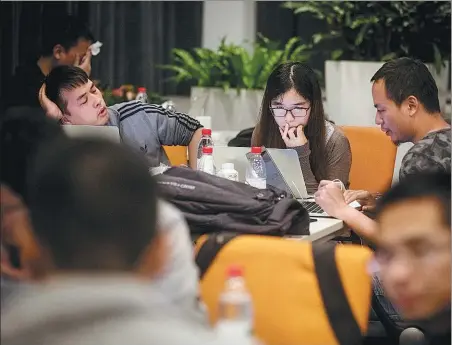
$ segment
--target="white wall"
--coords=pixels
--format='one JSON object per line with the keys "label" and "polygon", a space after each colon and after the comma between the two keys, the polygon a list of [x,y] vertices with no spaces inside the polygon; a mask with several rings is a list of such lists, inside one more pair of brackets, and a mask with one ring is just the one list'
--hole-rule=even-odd
{"label": "white wall", "polygon": [[[371,78],[383,64],[383,62],[345,61],[325,61],[325,66],[327,113],[328,115],[337,125],[360,126],[375,126],[375,117],[376,111],[374,107],[371,91],[372,87]],[[433,66],[427,65],[433,75],[438,87],[441,108],[445,114],[446,110],[446,96],[451,93],[448,89],[449,64],[440,74],[435,74]],[[451,115],[446,115],[447,119]]]}
{"label": "white wall", "polygon": [[413,143],[403,143],[398,146],[397,151],[393,176],[392,184],[394,184],[398,182],[399,178],[399,173],[401,165],[402,160],[405,155],[408,151],[413,145]]}
{"label": "white wall", "polygon": [[256,7],[255,0],[204,0],[203,13],[203,22],[202,47],[213,49],[217,48],[222,38],[226,36],[228,41],[232,43],[242,44],[246,41],[254,42],[256,32]]}

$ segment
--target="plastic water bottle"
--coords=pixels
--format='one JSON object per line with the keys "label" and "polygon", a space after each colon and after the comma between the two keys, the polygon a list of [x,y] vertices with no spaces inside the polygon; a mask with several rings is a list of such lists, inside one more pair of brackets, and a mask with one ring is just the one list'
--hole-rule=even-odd
{"label": "plastic water bottle", "polygon": [[229,180],[235,181],[239,181],[239,178],[238,173],[234,168],[234,164],[232,163],[223,163],[221,169],[218,174],[218,176],[225,178]]}
{"label": "plastic water bottle", "polygon": [[168,100],[161,104],[162,107],[167,110],[174,112],[176,111],[176,107],[174,102],[170,100]]}
{"label": "plastic water bottle", "polygon": [[213,156],[213,149],[212,145],[207,147],[203,147],[202,156],[200,161],[199,164],[198,170],[214,175],[216,171]]}
{"label": "plastic water bottle", "polygon": [[256,344],[252,334],[253,328],[253,311],[252,300],[250,295],[246,288],[243,276],[243,270],[237,266],[230,266],[227,271],[227,277],[224,289],[219,298],[219,316],[216,328],[220,339],[225,339],[230,340],[230,344]]}
{"label": "plastic water bottle", "polygon": [[197,158],[197,166],[199,171],[199,168],[200,160],[203,154],[203,148],[206,147],[213,147],[214,145],[211,135],[211,129],[206,128],[202,128],[202,136],[198,145]]}
{"label": "plastic water bottle", "polygon": [[251,147],[251,154],[247,154],[248,160],[248,164],[246,170],[246,183],[256,188],[261,189],[266,189],[266,170],[265,163],[261,155],[262,151],[261,147]]}
{"label": "plastic water bottle", "polygon": [[138,100],[144,103],[148,103],[147,91],[145,87],[139,87],[137,91],[138,91],[136,96],[136,100]]}

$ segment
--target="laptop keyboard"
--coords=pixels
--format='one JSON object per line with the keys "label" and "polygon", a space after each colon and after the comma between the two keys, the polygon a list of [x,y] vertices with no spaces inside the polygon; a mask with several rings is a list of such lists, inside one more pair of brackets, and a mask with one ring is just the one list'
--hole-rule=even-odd
{"label": "laptop keyboard", "polygon": [[324,211],[319,205],[314,202],[310,202],[309,201],[305,202],[302,202],[303,207],[309,212],[307,213],[316,213],[320,214],[324,213]]}

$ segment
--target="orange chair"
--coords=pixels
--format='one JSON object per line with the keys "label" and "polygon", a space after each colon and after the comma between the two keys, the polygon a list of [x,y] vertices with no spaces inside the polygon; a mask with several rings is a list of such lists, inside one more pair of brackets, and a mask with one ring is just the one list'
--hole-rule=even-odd
{"label": "orange chair", "polygon": [[164,148],[166,155],[167,155],[171,165],[173,166],[184,165],[188,165],[188,161],[187,148],[186,146],[164,146]]}
{"label": "orange chair", "polygon": [[[215,324],[219,315],[219,297],[224,288],[225,273],[230,265],[237,265],[243,268],[247,288],[252,296],[254,313],[254,334],[264,343],[268,345],[294,344],[325,345],[339,345],[325,309],[325,301],[322,296],[313,253],[312,243],[305,241],[296,241],[268,236],[244,235],[236,238],[224,246],[216,255],[200,282],[200,295],[207,308],[211,324]],[[372,252],[366,247],[350,245],[338,245],[335,250],[334,258],[345,295],[337,298],[345,297],[362,334],[366,333],[367,329],[371,298],[371,278],[368,273],[368,264]],[[203,236],[196,242],[195,253],[198,253],[208,236]],[[341,317],[341,308],[336,305],[331,304],[332,310]],[[240,343],[230,342],[231,345]]]}
{"label": "orange chair", "polygon": [[388,190],[391,185],[395,163],[397,148],[392,142],[379,128],[373,127],[365,127],[343,126],[341,128],[349,140],[352,154],[352,162],[350,174],[350,189],[360,190],[361,189],[374,193],[382,193]]}

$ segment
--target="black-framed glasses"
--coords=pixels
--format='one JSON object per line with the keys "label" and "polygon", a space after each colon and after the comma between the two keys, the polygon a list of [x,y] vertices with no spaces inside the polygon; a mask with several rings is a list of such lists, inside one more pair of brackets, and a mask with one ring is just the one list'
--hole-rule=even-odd
{"label": "black-framed glasses", "polygon": [[304,108],[306,107],[298,107],[298,106],[291,109],[287,109],[283,107],[279,106],[275,106],[277,107],[270,107],[271,110],[275,118],[276,117],[281,117],[281,118],[286,116],[289,111],[294,118],[307,116],[307,113],[310,108],[310,107]]}

